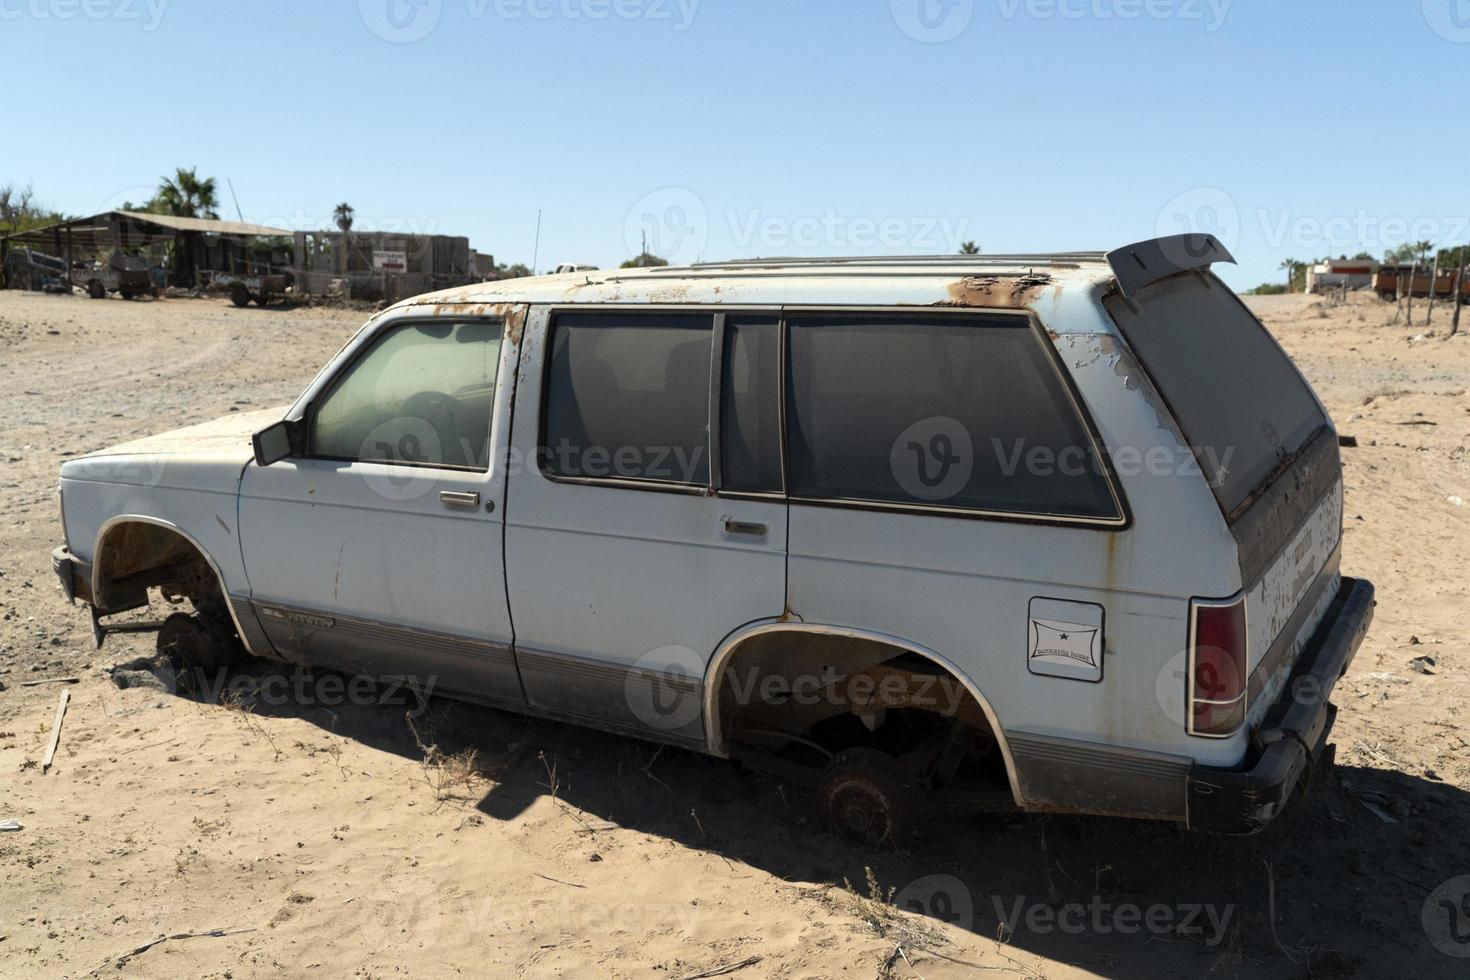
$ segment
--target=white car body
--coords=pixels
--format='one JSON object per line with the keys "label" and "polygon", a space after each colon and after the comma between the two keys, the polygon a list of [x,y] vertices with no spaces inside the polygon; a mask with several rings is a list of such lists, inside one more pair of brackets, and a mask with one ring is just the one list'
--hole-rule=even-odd
{"label": "white car body", "polygon": [[[1310,504],[1273,502],[1276,516],[1246,541],[1225,515],[1168,405],[1104,303],[1123,302],[1167,275],[1207,278],[1208,262],[1168,261],[1140,286],[1100,254],[750,264],[587,273],[479,284],[410,299],[377,316],[344,347],[288,410],[233,416],[66,462],[61,481],[68,561],[87,582],[67,588],[94,602],[107,591],[107,536],[136,521],[175,531],[202,554],[219,579],[238,636],[255,656],[385,676],[433,676],[441,693],[725,756],[733,753],[728,673],[755,639],[837,662],[841,644],[905,654],[960,682],[993,737],[1009,795],[1020,808],[1168,818],[1201,827],[1252,830],[1273,817],[1331,728],[1326,698],[1293,714],[1318,726],[1281,724],[1281,693],[1306,648],[1340,675],[1366,628],[1372,588],[1340,578],[1341,486],[1335,434],[1327,424],[1313,463],[1295,462],[1276,478],[1311,491]],[[963,318],[978,314],[1025,318],[1049,352],[1091,435],[1111,463],[1106,479],[1119,511],[1108,518],[950,512],[941,507],[805,500],[791,495],[553,477],[541,465],[550,330],[569,310],[761,315],[780,321],[813,310]],[[396,326],[433,322],[499,324],[488,464],[483,471],[308,458],[299,453],[259,466],[250,435],[282,417],[297,425],[372,345]],[[1220,738],[1191,734],[1188,714],[1192,600],[1245,596],[1249,670],[1257,687],[1244,725]],[[1071,641],[1068,624],[1098,630],[1092,647],[1037,656],[1041,634]],[[1276,764],[1290,770],[1264,792],[1245,780]],[[883,724],[881,710],[855,711],[869,727]]]}

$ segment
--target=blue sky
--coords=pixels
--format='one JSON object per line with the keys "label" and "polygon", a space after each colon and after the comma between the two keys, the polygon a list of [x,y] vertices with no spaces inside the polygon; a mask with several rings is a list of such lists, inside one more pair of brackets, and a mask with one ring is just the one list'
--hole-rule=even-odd
{"label": "blue sky", "polygon": [[235,217],[227,177],[246,219],[293,227],[324,227],[339,200],[355,205],[361,226],[461,234],[502,261],[532,261],[538,208],[543,212],[539,267],[570,261],[609,265],[635,254],[645,230],[652,248],[681,261],[767,255],[951,252],[970,239],[987,251],[1105,248],[1190,228],[1219,232],[1242,263],[1224,275],[1237,289],[1278,278],[1281,259],[1389,249],[1407,239],[1470,242],[1466,108],[1470,103],[1470,0],[606,0],[0,0],[0,60],[33,116],[0,136],[0,182],[30,183],[46,205],[83,214],[148,197],[159,176],[182,164],[219,178],[226,217]]}

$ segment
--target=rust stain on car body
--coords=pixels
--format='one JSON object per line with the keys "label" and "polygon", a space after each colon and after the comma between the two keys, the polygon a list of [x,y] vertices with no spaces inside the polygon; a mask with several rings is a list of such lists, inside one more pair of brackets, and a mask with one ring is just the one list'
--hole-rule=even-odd
{"label": "rust stain on car body", "polygon": [[428,315],[437,318],[475,318],[494,317],[503,320],[505,325],[505,337],[512,344],[520,344],[527,317],[525,304],[515,303],[478,303],[440,302],[428,307]]}
{"label": "rust stain on car body", "polygon": [[513,345],[519,345],[522,339],[527,317],[526,307],[522,304],[502,303],[491,307],[493,314],[499,317],[504,321],[506,338]]}
{"label": "rust stain on car body", "polygon": [[972,276],[950,283],[946,288],[950,298],[935,304],[939,306],[1021,308],[1028,307],[1053,280],[1049,274],[1029,273],[1023,275],[1011,276],[992,275],[984,276]]}

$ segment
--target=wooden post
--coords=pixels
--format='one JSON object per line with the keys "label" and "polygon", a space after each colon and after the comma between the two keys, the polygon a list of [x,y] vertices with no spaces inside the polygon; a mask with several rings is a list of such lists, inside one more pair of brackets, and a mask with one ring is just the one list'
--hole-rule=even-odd
{"label": "wooden post", "polygon": [[1404,273],[1402,267],[1402,263],[1398,263],[1395,267],[1395,315],[1390,325],[1396,325],[1403,311],[1404,277]]}
{"label": "wooden post", "polygon": [[57,709],[54,718],[50,736],[42,763],[42,774],[48,772],[53,763],[55,754],[59,745],[60,736],[64,717],[70,697],[70,691],[63,690],[60,695]]}
{"label": "wooden post", "polygon": [[1437,251],[1435,258],[1431,275],[1428,308],[1426,316],[1426,327],[1430,326],[1432,319],[1437,290],[1437,280],[1439,265],[1439,255]]}
{"label": "wooden post", "polygon": [[1462,262],[1457,269],[1454,282],[1453,293],[1453,310],[1451,328],[1448,336],[1455,336],[1459,329],[1460,319],[1465,299],[1462,295],[1462,288],[1466,265]]}
{"label": "wooden post", "polygon": [[1413,291],[1417,280],[1418,260],[1415,260],[1411,268],[1408,288],[1406,294],[1405,308],[1407,325],[1412,327],[1412,307]]}

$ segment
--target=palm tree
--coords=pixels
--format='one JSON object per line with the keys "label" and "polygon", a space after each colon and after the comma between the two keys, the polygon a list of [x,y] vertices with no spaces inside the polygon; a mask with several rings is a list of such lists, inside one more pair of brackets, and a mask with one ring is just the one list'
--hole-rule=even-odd
{"label": "palm tree", "polygon": [[972,241],[967,241],[962,243],[958,254],[969,256],[980,254],[980,250],[976,242]]}
{"label": "palm tree", "polygon": [[349,203],[343,202],[337,205],[333,212],[334,222],[344,234],[350,233],[354,222],[355,211]]}
{"label": "palm tree", "polygon": [[1286,271],[1287,275],[1286,287],[1288,292],[1293,291],[1297,270],[1303,264],[1296,259],[1285,259],[1278,268]]}
{"label": "palm tree", "polygon": [[161,212],[177,216],[198,217],[213,219],[218,218],[215,178],[199,179],[195,168],[177,168],[173,179],[162,178],[153,203]]}

